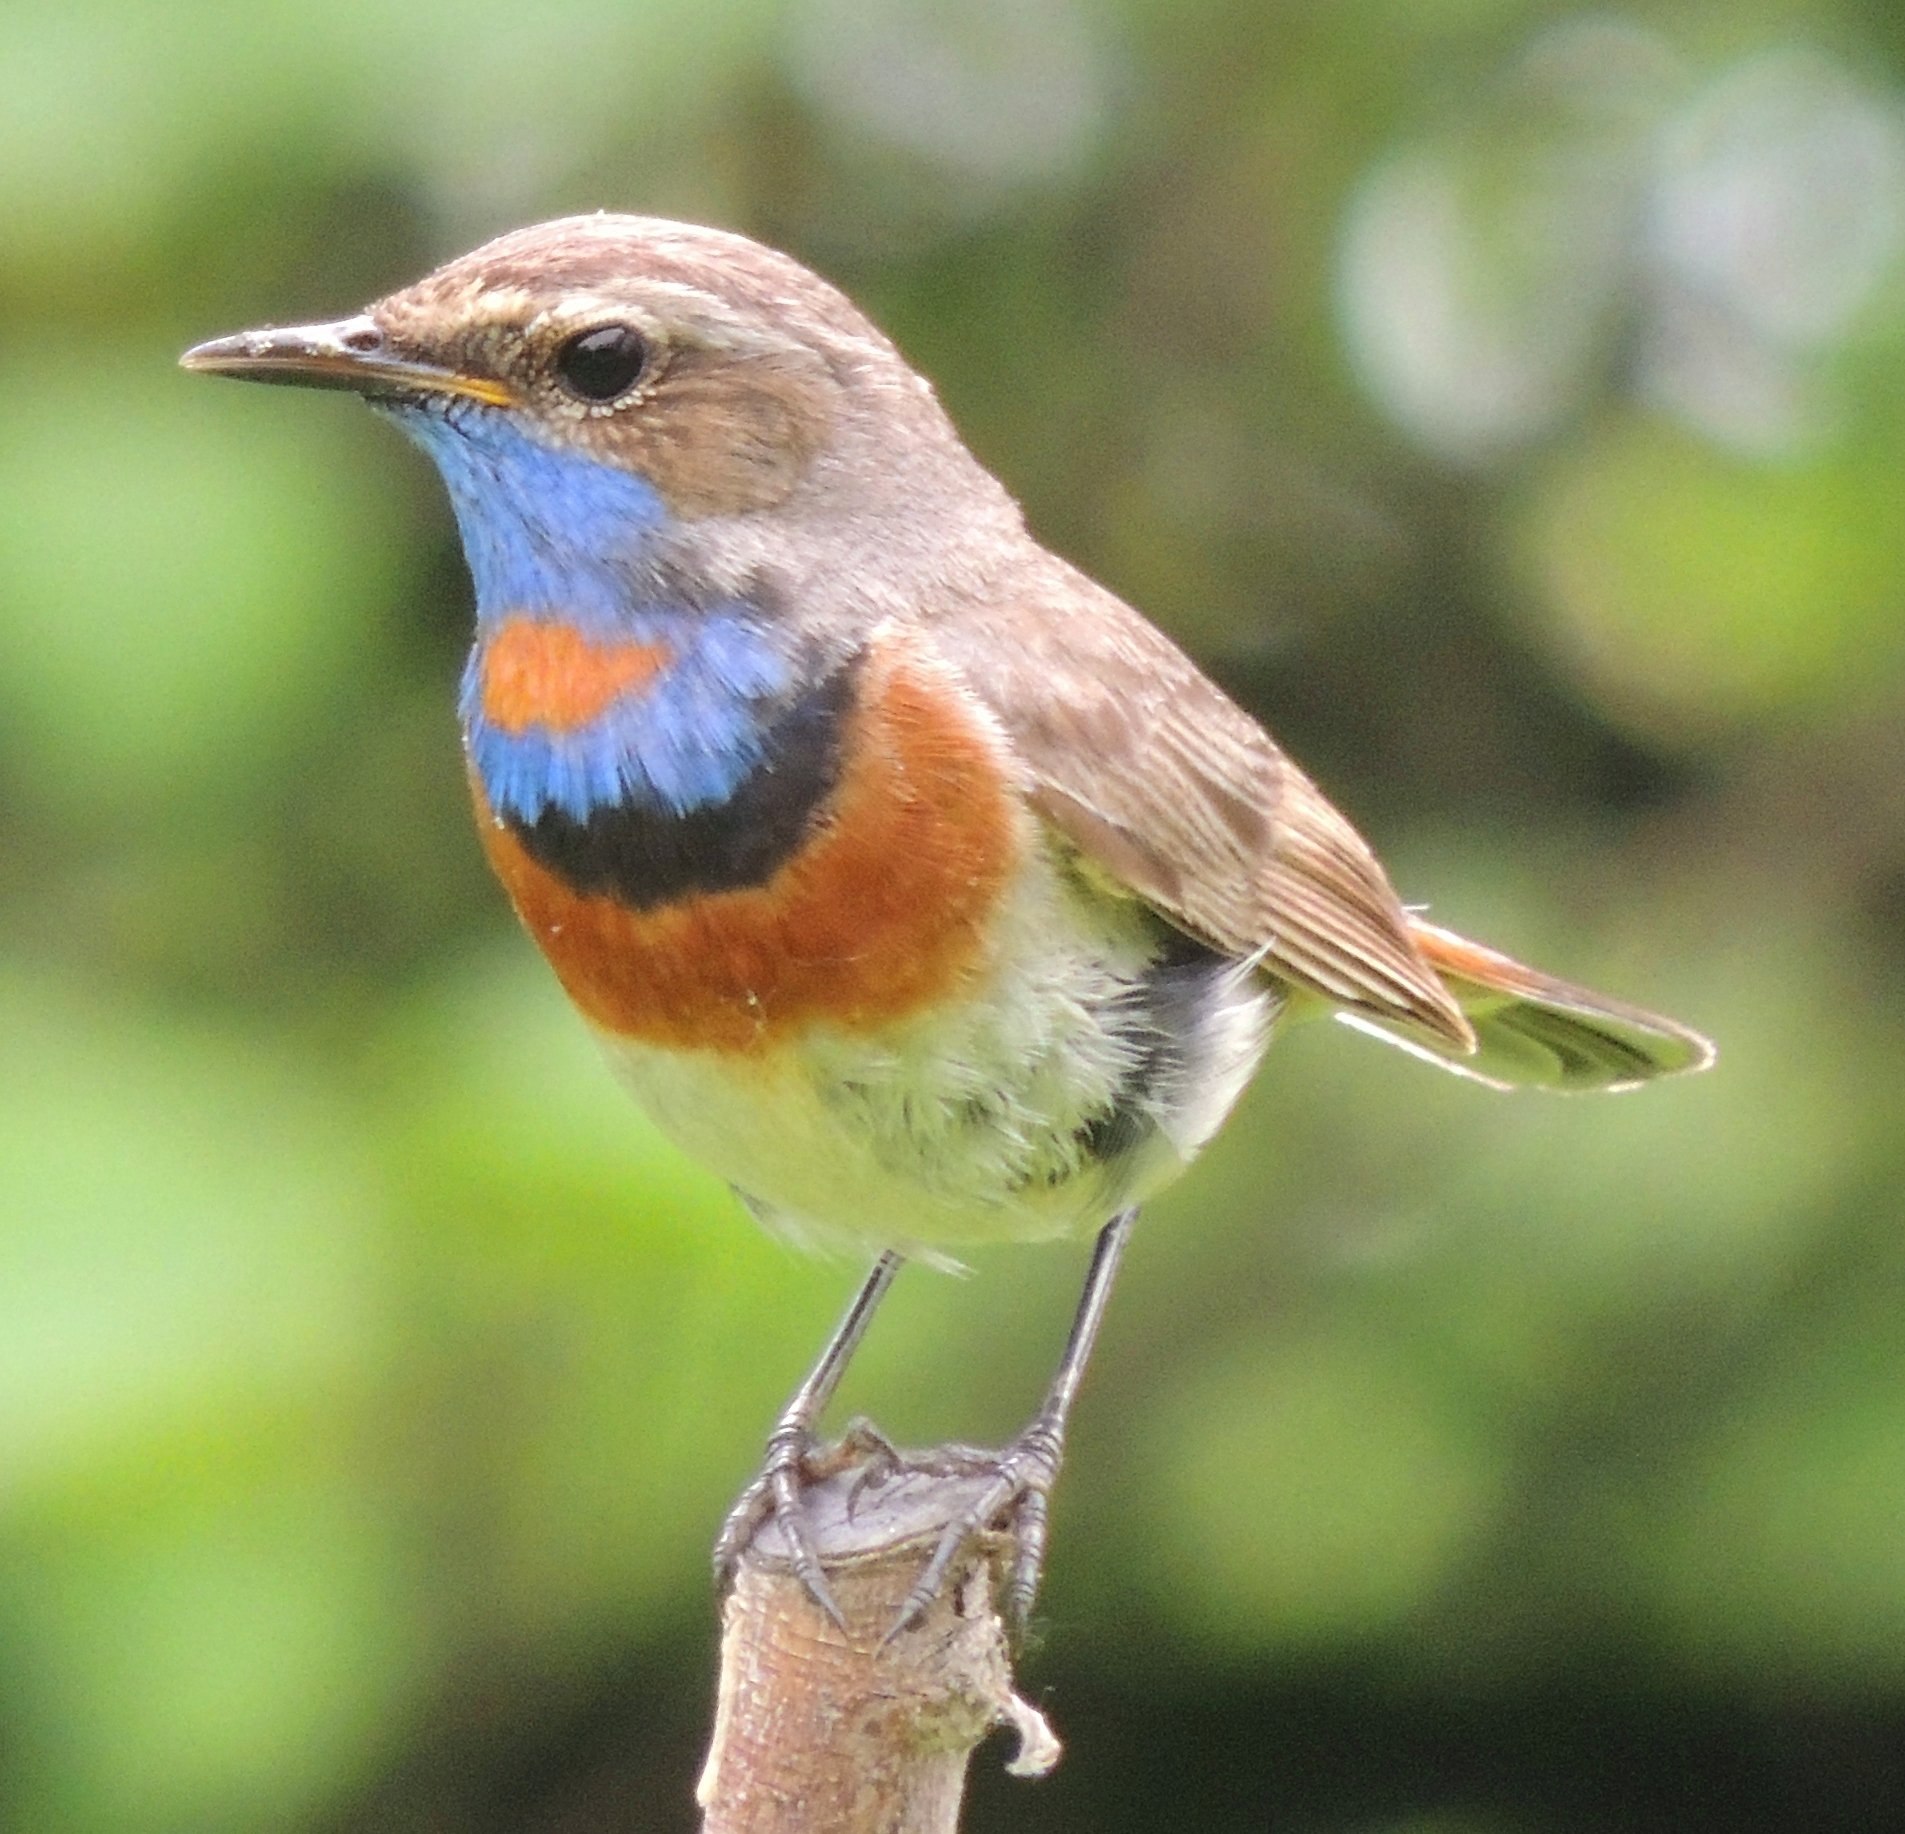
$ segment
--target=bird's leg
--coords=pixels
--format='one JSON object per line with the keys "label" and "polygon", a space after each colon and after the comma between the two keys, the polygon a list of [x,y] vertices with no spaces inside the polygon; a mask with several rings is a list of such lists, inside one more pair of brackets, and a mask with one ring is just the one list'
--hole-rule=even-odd
{"label": "bird's leg", "polygon": [[904,1262],[900,1254],[888,1250],[878,1258],[809,1374],[788,1402],[769,1438],[762,1468],[727,1514],[712,1554],[717,1585],[726,1588],[741,1556],[764,1521],[772,1516],[787,1539],[795,1572],[815,1600],[839,1626],[843,1620],[825,1579],[802,1497],[802,1485],[808,1478],[815,1428],[866,1331],[876,1307]]}
{"label": "bird's leg", "polygon": [[909,1628],[937,1595],[969,1537],[1009,1515],[1016,1539],[1016,1554],[1002,1604],[1007,1620],[1022,1630],[1040,1583],[1047,1537],[1048,1501],[1060,1471],[1069,1414],[1088,1363],[1137,1213],[1135,1208],[1118,1213],[1100,1232],[1061,1360],[1041,1405],[1027,1426],[1000,1453],[973,1458],[992,1472],[992,1482],[967,1509],[947,1525],[888,1636]]}

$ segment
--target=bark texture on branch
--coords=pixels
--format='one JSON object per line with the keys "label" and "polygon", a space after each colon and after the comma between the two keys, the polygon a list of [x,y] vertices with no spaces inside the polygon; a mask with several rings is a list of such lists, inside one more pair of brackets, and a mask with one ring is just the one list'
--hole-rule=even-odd
{"label": "bark texture on branch", "polygon": [[1010,1565],[1009,1537],[988,1535],[963,1553],[948,1584],[916,1624],[883,1642],[946,1524],[975,1498],[985,1479],[892,1469],[878,1456],[854,1459],[806,1492],[822,1566],[846,1624],[843,1635],[793,1574],[777,1527],[766,1525],[743,1558],[725,1607],[720,1683],[711,1748],[696,1794],[704,1812],[703,1834],[955,1834],[970,1751],[995,1724],[1014,1727],[1021,1749],[1009,1766],[1016,1774],[1039,1775],[1056,1763],[1059,1747],[1040,1715],[1013,1693],[1008,1639],[994,1602],[1000,1576]]}

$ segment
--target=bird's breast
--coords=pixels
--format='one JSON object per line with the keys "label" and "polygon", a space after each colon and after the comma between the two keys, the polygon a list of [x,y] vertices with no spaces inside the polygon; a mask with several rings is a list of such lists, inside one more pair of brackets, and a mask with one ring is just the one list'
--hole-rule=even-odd
{"label": "bird's breast", "polygon": [[525,924],[586,1016],[617,1038],[677,1050],[754,1054],[810,1027],[866,1033],[954,996],[985,955],[990,922],[1029,845],[1029,820],[1015,792],[1000,740],[954,687],[904,645],[886,645],[834,663],[748,709],[748,743],[733,743],[733,706],[710,706],[703,721],[650,688],[639,655],[599,658],[561,675],[563,694],[581,703],[633,694],[621,743],[640,751],[644,713],[672,729],[661,737],[692,760],[696,739],[718,751],[698,768],[720,791],[684,803],[636,793],[600,795],[565,807],[546,797],[534,812],[502,806],[474,748],[472,778],[484,846]]}

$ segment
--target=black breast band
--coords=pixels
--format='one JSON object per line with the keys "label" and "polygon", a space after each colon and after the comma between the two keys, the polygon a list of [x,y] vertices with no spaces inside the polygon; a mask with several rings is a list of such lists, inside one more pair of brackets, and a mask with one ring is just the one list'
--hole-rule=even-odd
{"label": "black breast band", "polygon": [[836,665],[767,718],[763,759],[725,801],[678,814],[630,803],[598,806],[582,821],[549,807],[533,822],[511,819],[508,824],[528,854],[582,894],[609,895],[636,909],[649,910],[694,896],[761,885],[800,850],[840,778],[842,737],[858,674],[852,659]]}

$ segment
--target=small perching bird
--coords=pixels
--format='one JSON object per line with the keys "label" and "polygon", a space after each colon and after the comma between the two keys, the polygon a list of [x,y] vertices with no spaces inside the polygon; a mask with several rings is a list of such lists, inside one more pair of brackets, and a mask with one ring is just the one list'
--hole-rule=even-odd
{"label": "small perching bird", "polygon": [[186,353],[188,369],[360,392],[427,450],[448,484],[476,590],[476,636],[461,690],[463,736],[482,841],[524,924],[658,1126],[785,1236],[876,1250],[873,1272],[780,1424],[716,1551],[725,1569],[770,1511],[779,1518],[817,1599],[832,1604],[801,1513],[803,1461],[839,1376],[901,1260],[993,1241],[1099,1234],[1079,1314],[1050,1392],[973,1510],[950,1528],[915,1597],[923,1603],[972,1529],[1010,1515],[1022,1542],[1010,1603],[1030,1605],[1069,1411],[1137,1206],[1187,1165],[1223,1121],[1281,1022],[1329,1009],[1362,1029],[1492,1085],[1614,1090],[1712,1062],[1711,1045],[1684,1026],[1542,974],[1409,913],[1361,836],[1261,728],[1140,614],[1036,543],[1004,488],[968,453],[925,382],[841,293],[792,260],[733,233],[601,214],[507,234],[344,321],[226,337]]}

